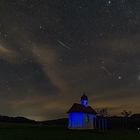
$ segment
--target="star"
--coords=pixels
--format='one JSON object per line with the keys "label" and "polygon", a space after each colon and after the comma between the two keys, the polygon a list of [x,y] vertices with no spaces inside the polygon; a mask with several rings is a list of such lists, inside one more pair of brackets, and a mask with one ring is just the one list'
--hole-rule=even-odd
{"label": "star", "polygon": [[84,7],[82,6],[80,6],[77,8],[81,9]]}
{"label": "star", "polygon": [[138,80],[140,80],[140,74],[138,77]]}
{"label": "star", "polygon": [[8,36],[8,34],[6,32],[4,35],[4,38],[7,38]]}
{"label": "star", "polygon": [[107,2],[107,6],[110,6],[112,3],[112,1],[110,0],[108,1]]}
{"label": "star", "polygon": [[118,80],[121,80],[122,78],[122,76],[118,76]]}
{"label": "star", "polygon": [[40,25],[39,28],[42,29],[42,25]]}
{"label": "star", "polygon": [[108,2],[108,4],[111,4],[113,2],[110,0]]}

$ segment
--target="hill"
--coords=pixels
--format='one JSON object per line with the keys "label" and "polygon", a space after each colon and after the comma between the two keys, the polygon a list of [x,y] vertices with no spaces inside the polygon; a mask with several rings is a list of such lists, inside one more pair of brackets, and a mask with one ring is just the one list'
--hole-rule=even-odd
{"label": "hill", "polygon": [[36,123],[36,121],[28,119],[24,117],[14,117],[4,116],[0,115],[0,122],[13,123],[33,123],[31,124]]}
{"label": "hill", "polygon": [[61,118],[63,119],[50,120],[44,121],[40,121],[39,123],[44,125],[53,126],[67,126],[68,124],[68,119],[66,118]]}

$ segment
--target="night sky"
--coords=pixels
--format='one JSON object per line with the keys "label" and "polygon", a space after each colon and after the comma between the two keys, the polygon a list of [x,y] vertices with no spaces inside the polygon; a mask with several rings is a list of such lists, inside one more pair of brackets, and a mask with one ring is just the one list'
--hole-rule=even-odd
{"label": "night sky", "polygon": [[139,102],[140,96],[140,0],[0,0],[0,115],[18,116],[22,116],[38,120],[52,119],[65,117],[67,111],[74,102],[79,102],[81,96],[83,92],[86,92],[89,98],[89,104],[95,109],[104,107],[108,108],[108,114],[119,115],[122,110],[131,110],[133,113],[140,112],[140,106]]}

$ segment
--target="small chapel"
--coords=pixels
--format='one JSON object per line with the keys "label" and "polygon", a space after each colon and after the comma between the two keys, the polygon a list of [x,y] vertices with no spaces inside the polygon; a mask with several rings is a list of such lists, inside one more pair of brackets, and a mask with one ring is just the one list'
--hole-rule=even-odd
{"label": "small chapel", "polygon": [[71,129],[95,129],[96,127],[96,114],[97,114],[95,110],[90,106],[88,104],[88,98],[84,93],[82,97],[81,96],[81,101],[80,105],[79,103],[74,103],[70,109],[69,109],[67,113],[68,113],[68,128]]}

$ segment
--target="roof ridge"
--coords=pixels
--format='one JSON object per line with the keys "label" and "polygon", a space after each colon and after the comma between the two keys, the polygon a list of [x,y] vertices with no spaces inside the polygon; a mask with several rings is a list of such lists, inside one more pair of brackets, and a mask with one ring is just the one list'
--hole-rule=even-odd
{"label": "roof ridge", "polygon": [[78,103],[74,103],[70,109],[69,109],[68,113],[71,112],[81,112],[88,113],[97,114],[95,110],[90,106],[86,107],[83,105]]}

